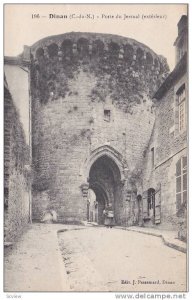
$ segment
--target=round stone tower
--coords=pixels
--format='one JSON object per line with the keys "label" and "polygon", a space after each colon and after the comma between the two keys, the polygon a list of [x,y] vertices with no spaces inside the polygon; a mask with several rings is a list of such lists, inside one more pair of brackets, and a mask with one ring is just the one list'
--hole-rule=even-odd
{"label": "round stone tower", "polygon": [[98,222],[103,223],[102,211],[110,203],[114,211],[116,225],[134,221],[136,208],[136,201],[137,185],[142,176],[141,172],[144,152],[148,144],[154,124],[154,105],[151,97],[168,74],[168,67],[165,59],[161,56],[156,55],[151,49],[135,40],[113,35],[92,33],[71,33],[54,36],[40,40],[31,47],[31,86],[32,108],[32,150],[34,177],[33,188],[33,218],[39,220],[46,211],[55,210],[60,221],[67,222],[77,222],[86,221],[89,217],[88,188],[92,189],[95,193],[98,210]]}

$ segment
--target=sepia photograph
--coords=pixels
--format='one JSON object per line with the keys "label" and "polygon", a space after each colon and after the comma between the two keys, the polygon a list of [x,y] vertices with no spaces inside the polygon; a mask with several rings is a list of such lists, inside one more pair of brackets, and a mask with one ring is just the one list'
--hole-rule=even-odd
{"label": "sepia photograph", "polygon": [[188,272],[188,124],[188,4],[4,4],[4,247],[3,288],[5,293],[36,292],[155,292],[185,293],[189,291]]}

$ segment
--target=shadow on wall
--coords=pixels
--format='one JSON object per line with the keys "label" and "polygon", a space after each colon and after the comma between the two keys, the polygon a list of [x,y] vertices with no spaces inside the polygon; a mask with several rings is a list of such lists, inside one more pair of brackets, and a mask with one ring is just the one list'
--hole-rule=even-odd
{"label": "shadow on wall", "polygon": [[24,131],[20,121],[19,115],[15,107],[10,93],[7,84],[5,84],[4,117],[4,129],[5,133],[4,138],[4,188],[5,186],[4,203],[5,216],[4,223],[4,238],[5,242],[10,242],[16,240],[21,234],[30,220],[30,188],[31,182],[30,159],[29,147],[26,143]]}

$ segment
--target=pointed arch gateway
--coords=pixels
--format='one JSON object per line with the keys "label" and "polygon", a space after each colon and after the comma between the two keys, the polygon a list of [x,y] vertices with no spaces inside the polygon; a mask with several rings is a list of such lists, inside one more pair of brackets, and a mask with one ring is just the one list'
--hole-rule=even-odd
{"label": "pointed arch gateway", "polygon": [[96,197],[98,221],[99,225],[104,223],[103,211],[107,205],[111,204],[114,214],[115,222],[119,224],[120,212],[122,205],[122,193],[123,185],[125,181],[125,174],[127,169],[128,169],[126,164],[121,155],[116,150],[109,146],[103,146],[91,152],[90,158],[86,160],[85,166],[87,182],[87,186],[94,191]]}

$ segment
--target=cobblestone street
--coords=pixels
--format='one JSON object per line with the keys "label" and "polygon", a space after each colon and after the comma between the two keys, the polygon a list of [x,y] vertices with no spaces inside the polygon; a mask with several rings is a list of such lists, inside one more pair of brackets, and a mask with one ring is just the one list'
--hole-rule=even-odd
{"label": "cobblestone street", "polygon": [[[115,228],[110,229],[105,227],[92,227],[72,225],[56,224],[43,224],[35,223],[30,225],[18,242],[14,244],[11,248],[6,250],[4,264],[4,288],[5,292],[37,291],[145,291],[186,291],[186,254],[168,247],[164,245],[161,238],[141,233]],[[141,280],[142,282],[153,281],[154,283],[150,285],[146,283],[137,284],[137,280]]]}
{"label": "cobblestone street", "polygon": [[[77,230],[72,230],[65,232],[59,234],[59,242],[68,276],[69,284],[71,291],[186,291],[185,283],[186,278],[180,274],[185,274],[186,262],[186,255],[178,251],[165,246],[160,238],[135,232],[126,231],[114,228],[110,229],[104,227],[88,228]],[[149,280],[154,283],[148,285]]]}

